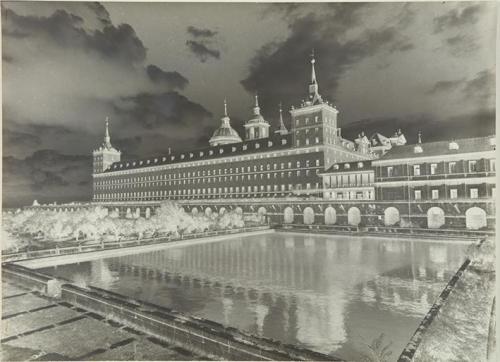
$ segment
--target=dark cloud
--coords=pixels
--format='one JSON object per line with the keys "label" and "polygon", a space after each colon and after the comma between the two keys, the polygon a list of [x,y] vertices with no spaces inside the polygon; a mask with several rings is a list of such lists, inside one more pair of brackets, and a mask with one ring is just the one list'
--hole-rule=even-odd
{"label": "dark cloud", "polygon": [[202,42],[197,41],[193,40],[187,40],[186,45],[191,52],[203,63],[207,61],[208,59],[212,58],[216,59],[220,59],[220,51],[216,49],[212,49]]}
{"label": "dark cloud", "polygon": [[474,78],[471,79],[464,84],[463,93],[465,98],[469,98],[480,99],[485,100],[493,97],[495,90],[495,75],[493,71],[487,70],[482,71],[477,73]]}
{"label": "dark cloud", "polygon": [[455,80],[444,80],[436,82],[432,88],[428,90],[427,94],[434,95],[438,93],[457,91],[460,91],[464,99],[471,100],[487,101],[494,96],[495,84],[495,76],[493,71],[489,70],[484,70],[479,72],[471,79],[462,78]]}
{"label": "dark cloud", "polygon": [[206,127],[214,128],[215,126],[212,120],[212,114],[199,104],[193,102],[177,92],[172,91],[159,94],[147,93],[141,93],[131,97],[126,97],[114,103],[115,112],[123,129],[117,138],[118,145],[123,144],[123,149],[130,153],[144,156],[152,152],[161,153],[167,152],[169,147],[177,149],[186,149],[198,146],[197,141],[201,134],[206,131]]}
{"label": "dark cloud", "polygon": [[447,92],[456,90],[461,87],[462,87],[465,80],[464,78],[460,78],[462,79],[454,80],[444,80],[436,82],[434,86],[430,89],[427,92],[427,94],[433,95],[437,93],[443,92]]}
{"label": "dark cloud", "polygon": [[199,28],[192,26],[187,27],[187,32],[194,37],[198,37],[209,38],[214,37],[219,32],[204,28]]}
{"label": "dark cloud", "polygon": [[264,108],[274,108],[280,101],[300,99],[304,99],[307,91],[306,87],[311,77],[303,71],[307,66],[311,49],[314,48],[316,56],[316,72],[319,78],[320,93],[330,100],[336,93],[339,81],[343,74],[358,62],[379,52],[391,53],[405,51],[410,49],[414,46],[404,37],[396,27],[390,26],[362,31],[359,36],[345,40],[345,34],[352,25],[360,22],[360,11],[370,5],[345,3],[329,5],[334,14],[317,15],[310,13],[302,16],[293,16],[289,25],[290,35],[285,41],[268,43],[259,50],[250,63],[249,76],[240,82],[246,90],[253,93],[258,91],[261,97]]}
{"label": "dark cloud", "polygon": [[495,134],[495,109],[491,109],[452,117],[442,120],[438,120],[427,115],[415,115],[402,118],[393,117],[391,118],[384,118],[366,119],[348,124],[342,128],[342,136],[349,139],[354,139],[362,130],[369,136],[377,132],[387,136],[392,136],[397,129],[401,129],[405,135],[408,143],[416,143],[418,132],[421,131],[423,136],[423,141],[428,142],[458,138],[462,138],[486,136]]}
{"label": "dark cloud", "polygon": [[146,69],[147,73],[149,77],[153,82],[166,85],[170,89],[184,89],[187,85],[189,83],[188,79],[183,76],[179,73],[175,71],[173,72],[168,72],[164,71],[160,68],[154,65],[148,65]]}
{"label": "dark cloud", "polygon": [[102,24],[103,26],[107,26],[112,25],[109,13],[105,7],[101,4],[97,2],[89,2],[84,4],[95,13],[98,19]]}
{"label": "dark cloud", "polygon": [[454,28],[458,28],[464,25],[471,24],[475,24],[479,20],[478,16],[481,10],[481,4],[473,4],[475,5],[470,5],[462,9],[454,9],[450,11],[446,14],[438,17],[434,19],[434,32],[436,33],[441,32],[447,29]]}
{"label": "dark cloud", "polygon": [[58,46],[66,48],[81,48],[86,50],[95,52],[100,55],[127,63],[139,63],[143,62],[146,56],[146,49],[141,41],[137,36],[133,28],[127,24],[121,24],[113,27],[108,21],[102,30],[97,29],[92,32],[88,32],[83,28],[84,20],[79,16],[69,13],[64,10],[57,10],[49,17],[27,16],[18,15],[12,9],[2,8],[2,15],[4,20],[2,29],[7,36],[14,34],[23,34],[23,36],[42,37],[50,41],[55,42]]}
{"label": "dark cloud", "polygon": [[8,129],[4,129],[2,136],[3,143],[3,147],[9,148],[14,147],[32,148],[37,146],[41,144],[41,140],[38,135],[24,132],[14,131]]}
{"label": "dark cloud", "polygon": [[461,57],[469,55],[473,55],[474,51],[479,48],[479,44],[477,44],[475,40],[473,35],[469,34],[460,34],[447,38],[444,41],[445,49],[447,49],[451,55],[457,57]]}
{"label": "dark cloud", "polygon": [[35,198],[40,202],[51,202],[85,201],[90,199],[92,190],[91,184],[92,162],[91,156],[73,155],[65,155],[53,150],[41,150],[24,159],[9,157],[3,157],[3,207],[15,207],[32,203]]}

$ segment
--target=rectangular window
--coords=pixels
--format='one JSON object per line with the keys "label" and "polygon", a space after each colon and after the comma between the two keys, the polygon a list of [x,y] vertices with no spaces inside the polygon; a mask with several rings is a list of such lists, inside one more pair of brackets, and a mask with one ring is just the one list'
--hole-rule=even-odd
{"label": "rectangular window", "polygon": [[437,166],[438,165],[434,163],[430,165],[430,174],[432,175],[436,174]]}
{"label": "rectangular window", "polygon": [[469,172],[475,172],[477,169],[477,161],[473,160],[475,161],[469,161]]}
{"label": "rectangular window", "polygon": [[415,200],[420,200],[421,198],[421,190],[415,190],[414,192]]}
{"label": "rectangular window", "polygon": [[432,199],[438,199],[439,197],[439,190],[433,190],[431,191]]}
{"label": "rectangular window", "polygon": [[470,191],[470,198],[477,199],[478,197],[478,189],[476,188],[471,188]]}
{"label": "rectangular window", "polygon": [[392,177],[393,175],[393,168],[394,167],[390,166],[388,167],[387,168],[387,177]]}
{"label": "rectangular window", "polygon": [[450,189],[450,199],[457,199],[458,195],[457,193],[457,189]]}
{"label": "rectangular window", "polygon": [[490,172],[494,172],[495,170],[495,161],[494,159],[490,159]]}
{"label": "rectangular window", "polygon": [[450,162],[449,165],[449,171],[450,175],[452,173],[456,173],[456,162]]}
{"label": "rectangular window", "polygon": [[420,165],[415,165],[413,166],[414,176],[420,176]]}

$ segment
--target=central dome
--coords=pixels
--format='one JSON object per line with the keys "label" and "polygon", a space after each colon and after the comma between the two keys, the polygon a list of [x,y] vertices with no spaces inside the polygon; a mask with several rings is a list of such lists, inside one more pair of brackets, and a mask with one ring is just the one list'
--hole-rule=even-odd
{"label": "central dome", "polygon": [[230,119],[227,114],[227,108],[226,101],[224,101],[225,113],[223,118],[221,119],[222,123],[220,127],[216,129],[209,141],[210,146],[215,146],[242,142],[242,140],[236,131],[231,127],[230,123]]}

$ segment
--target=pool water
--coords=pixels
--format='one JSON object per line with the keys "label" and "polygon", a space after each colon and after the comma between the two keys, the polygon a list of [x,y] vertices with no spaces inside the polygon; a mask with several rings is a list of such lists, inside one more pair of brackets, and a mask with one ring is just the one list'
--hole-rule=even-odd
{"label": "pool water", "polygon": [[395,239],[330,236],[284,233],[272,233],[265,235],[238,237],[222,241],[177,247],[158,251],[38,269],[43,272],[70,279],[81,285],[92,285],[225,324],[255,334],[294,344],[350,360],[358,360],[368,353],[368,344],[384,333],[382,346],[390,344],[391,360],[396,360],[422,319],[451,277],[463,262],[466,245],[415,240],[409,241]]}

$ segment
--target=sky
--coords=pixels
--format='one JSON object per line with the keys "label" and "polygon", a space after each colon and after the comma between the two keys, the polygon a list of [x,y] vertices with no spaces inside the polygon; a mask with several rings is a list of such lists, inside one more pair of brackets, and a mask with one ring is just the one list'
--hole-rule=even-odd
{"label": "sky", "polygon": [[92,195],[91,152],[102,143],[105,117],[109,117],[112,144],[128,159],[167,153],[168,148],[179,151],[206,146],[213,132],[220,124],[225,97],[233,127],[243,135],[243,123],[252,117],[254,94],[258,94],[262,113],[274,129],[278,128],[279,103],[283,104],[286,126],[290,123],[287,111],[306,97],[310,73],[310,53],[314,49],[320,95],[337,106],[343,136],[352,139],[362,131],[370,135],[377,131],[389,137],[400,127],[410,143],[414,143],[420,130],[424,141],[488,135],[495,133],[495,64],[496,2],[334,3],[111,3],[77,2],[3,2],[2,6],[3,207],[14,207],[39,202],[89,201]]}

